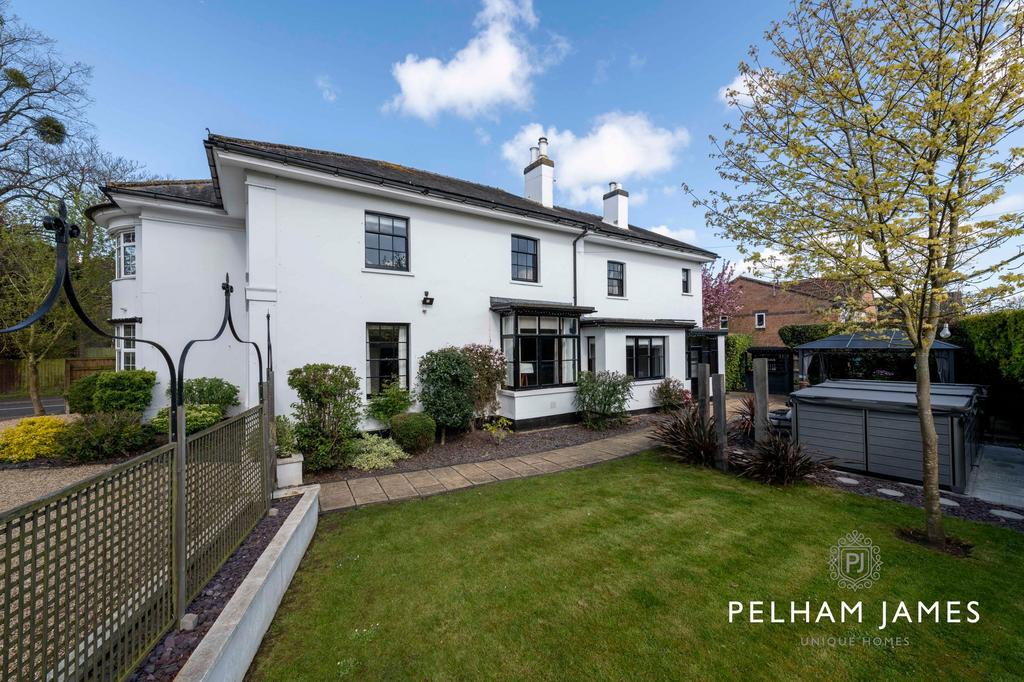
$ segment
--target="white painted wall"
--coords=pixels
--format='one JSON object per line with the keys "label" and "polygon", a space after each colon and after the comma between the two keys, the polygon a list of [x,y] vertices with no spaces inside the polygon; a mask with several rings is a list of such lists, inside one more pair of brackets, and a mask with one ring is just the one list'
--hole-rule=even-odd
{"label": "white painted wall", "polygon": [[[135,277],[112,282],[113,300],[112,318],[141,317],[143,321],[136,328],[136,337],[156,340],[168,350],[176,365],[184,345],[191,339],[209,337],[215,333],[223,316],[224,300],[221,286],[226,272],[237,285],[233,301],[233,316],[244,323],[246,316],[242,290],[245,279],[245,235],[243,230],[223,227],[173,213],[144,210],[130,221],[114,221],[110,227],[115,231],[128,225],[135,225],[137,270]],[[245,367],[249,351],[222,337],[217,343],[195,345],[186,364],[185,379],[203,376],[220,377],[241,387],[243,400],[246,392]],[[137,367],[157,371],[157,383],[148,415],[169,403],[165,394],[168,384],[166,364],[156,349],[137,343]]]}

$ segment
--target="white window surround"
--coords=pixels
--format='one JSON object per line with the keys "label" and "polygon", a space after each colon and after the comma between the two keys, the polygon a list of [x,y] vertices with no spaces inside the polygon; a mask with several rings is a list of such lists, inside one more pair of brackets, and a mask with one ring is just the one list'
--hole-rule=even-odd
{"label": "white window surround", "polygon": [[767,312],[757,312],[753,315],[755,316],[755,329],[766,329],[766,320]]}
{"label": "white window surround", "polygon": [[137,273],[137,249],[136,230],[133,228],[116,233],[113,237],[115,241],[115,252],[116,270],[115,275],[117,279],[127,279],[134,278]]}
{"label": "white window surround", "polygon": [[411,271],[396,270],[379,268],[369,268],[363,267],[360,272],[371,274],[378,274],[408,277],[414,277],[415,273]]}
{"label": "white window surround", "polygon": [[724,315],[720,317],[720,324],[719,328],[727,330],[729,327],[729,317]]}
{"label": "white window surround", "polygon": [[692,270],[689,268],[681,268],[681,281],[682,295],[693,295]]}

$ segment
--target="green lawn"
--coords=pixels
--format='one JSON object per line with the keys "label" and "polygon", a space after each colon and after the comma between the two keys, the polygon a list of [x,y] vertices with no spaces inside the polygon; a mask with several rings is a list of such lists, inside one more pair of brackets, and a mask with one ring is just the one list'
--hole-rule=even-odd
{"label": "green lawn", "polygon": [[[677,679],[739,677],[858,679],[928,678],[1019,679],[1024,666],[1024,536],[1000,528],[949,520],[949,531],[976,544],[972,558],[958,560],[897,539],[894,527],[921,524],[921,512],[899,504],[805,486],[781,490],[669,462],[652,452],[594,467],[325,516],[249,673],[255,680]],[[864,624],[728,624],[729,600],[759,600],[828,602],[835,605],[864,600]],[[856,593],[840,589],[828,576],[829,547],[852,529],[863,532],[880,546],[883,565],[879,583]],[[878,632],[876,620],[882,601],[978,600],[981,619],[977,624],[897,625]],[[856,646],[804,645],[801,637],[856,637]],[[859,644],[861,636],[904,637],[910,642],[896,648]]]}

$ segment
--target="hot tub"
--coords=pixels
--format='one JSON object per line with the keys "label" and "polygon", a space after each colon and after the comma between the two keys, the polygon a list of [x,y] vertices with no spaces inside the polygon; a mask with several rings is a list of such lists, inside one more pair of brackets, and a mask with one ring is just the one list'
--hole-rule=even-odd
{"label": "hot tub", "polygon": [[[922,482],[922,448],[916,401],[915,383],[854,380],[833,380],[791,393],[793,436],[809,454],[819,459],[832,458],[832,467],[917,483]],[[942,487],[961,493],[966,486],[968,475],[978,456],[980,438],[977,427],[979,402],[983,395],[983,387],[967,384],[933,384],[931,391],[932,407],[938,439],[939,482]]]}

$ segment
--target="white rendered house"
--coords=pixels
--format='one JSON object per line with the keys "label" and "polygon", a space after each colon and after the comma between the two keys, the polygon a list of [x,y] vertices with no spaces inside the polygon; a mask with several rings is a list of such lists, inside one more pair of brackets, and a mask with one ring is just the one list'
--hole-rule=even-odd
{"label": "white rendered house", "polygon": [[[414,388],[418,357],[441,346],[481,343],[503,349],[508,360],[507,384],[500,392],[501,412],[521,427],[572,419],[576,377],[581,370],[616,370],[637,378],[631,410],[653,408],[650,391],[664,376],[688,380],[697,362],[712,361],[714,371],[724,371],[724,335],[701,330],[701,265],[717,257],[712,253],[628,224],[628,193],[612,182],[600,216],[554,206],[554,166],[542,137],[525,172],[525,196],[394,164],[324,151],[211,135],[204,141],[212,179],[108,185],[104,190],[110,202],[89,209],[91,217],[118,239],[118,260],[111,319],[125,335],[156,339],[176,355],[187,341],[215,332],[224,305],[219,285],[227,272],[235,286],[232,312],[240,333],[265,346],[267,312],[271,315],[278,411],[284,411],[296,398],[285,382],[287,370],[312,362],[349,365],[361,374],[368,394],[392,380]],[[258,394],[256,358],[251,348],[225,339],[193,348],[186,376],[219,376],[242,387],[243,400],[254,405]],[[149,368],[158,372],[154,406],[165,404],[165,366],[155,351],[126,341],[117,345],[118,368]]]}

